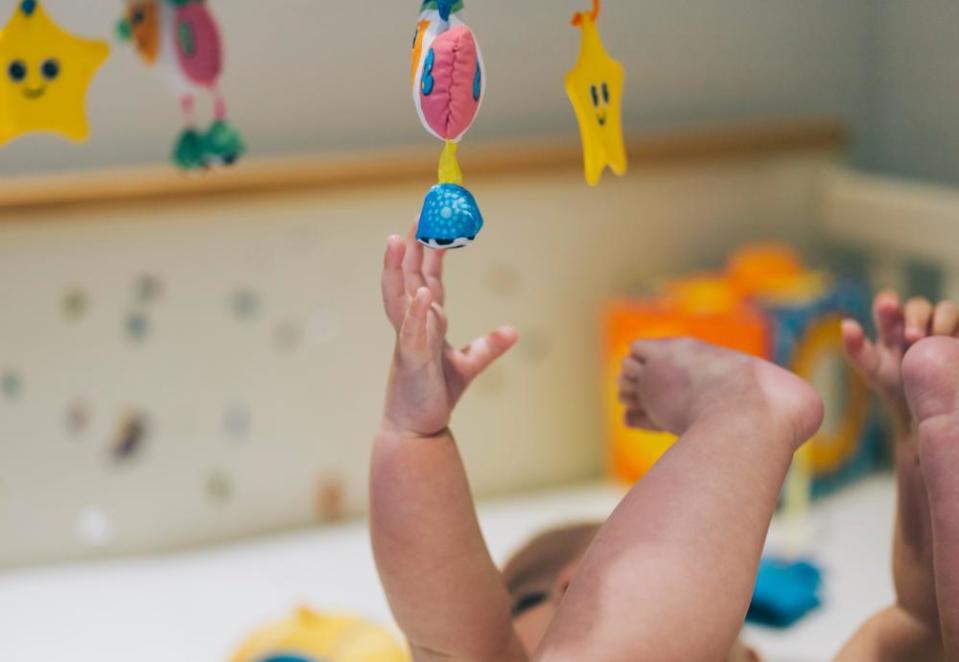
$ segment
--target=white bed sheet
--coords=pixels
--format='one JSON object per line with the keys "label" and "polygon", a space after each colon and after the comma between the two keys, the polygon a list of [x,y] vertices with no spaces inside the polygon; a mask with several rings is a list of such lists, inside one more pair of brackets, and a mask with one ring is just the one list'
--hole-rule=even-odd
{"label": "white bed sheet", "polygon": [[[258,624],[287,615],[298,604],[354,613],[388,623],[389,611],[378,584],[364,524],[358,523],[194,552],[48,569],[22,570],[0,575],[0,659],[4,662],[35,662],[39,660],[68,660],[72,662],[221,662]],[[889,565],[894,487],[890,478],[877,478],[865,482],[815,507],[808,526],[814,555],[827,571],[826,606],[784,633],[748,627],[746,635],[772,662],[826,661],[864,618],[893,599]],[[623,492],[609,485],[593,485],[480,504],[481,520],[493,554],[499,561],[531,534],[554,523],[607,516]],[[770,548],[780,546],[784,533],[777,522],[770,535]]]}

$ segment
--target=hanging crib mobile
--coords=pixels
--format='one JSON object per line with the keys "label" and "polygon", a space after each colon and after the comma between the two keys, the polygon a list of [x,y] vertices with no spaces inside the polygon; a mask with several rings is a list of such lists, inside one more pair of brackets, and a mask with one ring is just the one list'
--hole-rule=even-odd
{"label": "hanging crib mobile", "polygon": [[422,244],[437,249],[459,248],[471,243],[483,227],[483,219],[474,196],[464,187],[463,175],[456,158],[457,145],[475,120],[485,93],[486,81],[481,52],[472,31],[459,17],[464,5],[462,0],[426,0],[422,4],[413,42],[411,77],[413,98],[420,120],[427,131],[444,142],[438,170],[438,182],[427,194],[420,217],[416,238]]}
{"label": "hanging crib mobile", "polygon": [[[117,27],[118,36],[124,41],[131,41],[145,64],[161,73],[171,89],[179,98],[184,122],[184,127],[173,149],[173,162],[184,170],[205,169],[217,164],[230,165],[236,162],[245,150],[241,135],[228,120],[226,103],[219,89],[219,81],[223,67],[223,53],[221,37],[217,22],[205,0],[128,0],[126,14]],[[214,107],[214,121],[204,132],[196,124],[195,110],[196,97],[202,93],[210,94]]]}

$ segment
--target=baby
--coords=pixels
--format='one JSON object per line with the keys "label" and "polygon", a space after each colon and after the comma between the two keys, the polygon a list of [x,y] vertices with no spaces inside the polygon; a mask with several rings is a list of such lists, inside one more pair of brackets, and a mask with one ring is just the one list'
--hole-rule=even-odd
{"label": "baby", "polygon": [[[397,337],[382,424],[376,436],[371,465],[371,534],[376,561],[392,610],[418,661],[443,660],[510,662],[534,659],[552,661],[719,660],[749,653],[737,649],[737,637],[748,607],[766,532],[794,451],[817,431],[823,415],[821,399],[805,381],[771,363],[687,339],[636,342],[623,366],[619,389],[630,425],[675,433],[681,439],[629,493],[601,528],[576,527],[551,533],[567,539],[528,547],[501,573],[490,558],[478,524],[465,472],[448,425],[454,407],[472,381],[517,342],[517,332],[504,326],[458,350],[447,343],[442,272],[444,255],[395,236],[388,239],[382,281],[384,305]],[[951,339],[959,321],[955,306],[911,302],[904,312],[893,296],[877,298],[878,344],[872,344],[854,322],[843,327],[850,358],[900,414],[900,496],[895,569],[899,602],[867,623],[841,653],[841,660],[924,659],[919,655],[959,654],[959,561],[959,494],[959,483],[949,481],[950,469],[959,469],[959,428],[951,425],[959,416],[959,341]],[[931,333],[942,337],[916,342]]]}

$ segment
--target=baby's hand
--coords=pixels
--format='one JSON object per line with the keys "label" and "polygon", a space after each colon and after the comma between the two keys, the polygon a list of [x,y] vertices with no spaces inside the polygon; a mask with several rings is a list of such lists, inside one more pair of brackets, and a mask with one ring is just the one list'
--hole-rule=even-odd
{"label": "baby's hand", "polygon": [[453,408],[471,382],[517,342],[517,333],[512,328],[502,327],[476,340],[461,350],[454,349],[446,340],[447,322],[444,310],[444,289],[442,278],[444,251],[430,251],[424,256],[424,248],[411,237],[406,242],[398,235],[388,239],[382,278],[382,289],[385,311],[397,334],[396,345],[388,388],[384,424],[399,432],[421,436],[430,436],[440,433],[448,426]]}
{"label": "baby's hand", "polygon": [[902,385],[901,364],[907,349],[913,344],[930,335],[956,336],[959,331],[959,306],[950,301],[943,301],[934,306],[927,298],[913,298],[903,306],[895,292],[886,291],[876,296],[873,307],[873,315],[878,337],[875,343],[867,338],[861,325],[853,320],[845,320],[842,327],[844,346],[847,357],[850,362],[893,410],[899,424],[908,425],[909,411]]}

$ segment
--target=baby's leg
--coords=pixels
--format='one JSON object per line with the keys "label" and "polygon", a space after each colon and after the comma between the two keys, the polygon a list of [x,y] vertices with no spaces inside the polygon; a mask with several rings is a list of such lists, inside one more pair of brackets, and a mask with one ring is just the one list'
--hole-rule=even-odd
{"label": "baby's leg", "polygon": [[[915,298],[903,305],[895,292],[883,292],[876,297],[872,308],[877,337],[873,343],[858,322],[847,320],[843,323],[843,338],[848,359],[882,399],[895,429],[895,465],[897,481],[897,501],[893,555],[893,570],[898,606],[920,624],[937,624],[939,620],[932,555],[932,530],[926,486],[918,460],[918,443],[902,382],[902,361],[908,346],[923,337],[917,335],[927,329],[935,334],[948,334],[957,325],[948,301],[934,307],[927,299]],[[853,650],[849,659],[859,659]]]}
{"label": "baby's leg", "polygon": [[626,360],[621,388],[629,421],[636,426],[666,430],[682,436],[677,443],[629,493],[595,539],[559,610],[538,657],[543,660],[718,660],[733,647],[747,611],[765,538],[794,450],[817,430],[822,418],[822,403],[811,387],[799,378],[767,362],[691,340],[636,342],[633,358]]}
{"label": "baby's leg", "polygon": [[934,337],[920,341],[906,355],[903,362],[904,385],[918,432],[919,463],[925,480],[932,523],[934,567],[939,614],[947,660],[959,660],[959,338]]}

